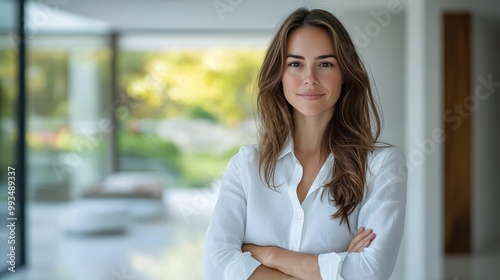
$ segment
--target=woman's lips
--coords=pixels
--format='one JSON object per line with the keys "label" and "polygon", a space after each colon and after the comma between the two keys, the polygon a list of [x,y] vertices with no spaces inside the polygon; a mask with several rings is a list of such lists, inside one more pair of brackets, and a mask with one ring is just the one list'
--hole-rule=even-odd
{"label": "woman's lips", "polygon": [[297,94],[301,97],[308,100],[315,100],[319,99],[325,95],[323,93],[315,92],[305,92],[307,93]]}

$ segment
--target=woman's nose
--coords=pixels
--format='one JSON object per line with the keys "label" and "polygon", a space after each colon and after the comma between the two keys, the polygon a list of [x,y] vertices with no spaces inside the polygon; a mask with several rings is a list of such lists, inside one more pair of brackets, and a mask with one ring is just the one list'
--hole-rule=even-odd
{"label": "woman's nose", "polygon": [[314,69],[309,69],[311,68],[307,69],[305,75],[304,79],[304,83],[307,85],[315,85],[319,84],[319,81],[316,74]]}

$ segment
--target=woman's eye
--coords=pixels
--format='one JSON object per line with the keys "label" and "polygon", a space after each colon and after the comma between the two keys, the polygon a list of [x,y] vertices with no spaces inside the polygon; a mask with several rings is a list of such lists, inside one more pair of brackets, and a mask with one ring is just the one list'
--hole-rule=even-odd
{"label": "woman's eye", "polygon": [[292,62],[287,65],[290,67],[299,67],[300,65],[300,63],[298,62]]}
{"label": "woman's eye", "polygon": [[323,67],[332,67],[334,66],[333,63],[329,62],[323,62],[318,66]]}

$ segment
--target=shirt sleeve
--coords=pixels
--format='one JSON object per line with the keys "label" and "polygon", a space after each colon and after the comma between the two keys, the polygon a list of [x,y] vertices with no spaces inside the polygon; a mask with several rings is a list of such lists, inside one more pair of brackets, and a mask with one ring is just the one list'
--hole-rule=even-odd
{"label": "shirt sleeve", "polygon": [[372,173],[367,183],[366,194],[361,206],[358,219],[358,228],[363,226],[368,229],[372,229],[376,236],[370,246],[359,253],[334,253],[320,254],[318,259],[322,280],[351,280],[355,279],[372,280],[388,279],[392,273],[397,257],[404,229],[404,225],[406,205],[406,185],[407,171],[406,162],[402,153],[397,148],[385,148],[374,157],[368,172]]}
{"label": "shirt sleeve", "polygon": [[221,180],[221,187],[219,195],[205,238],[203,252],[203,274],[205,280],[219,280],[224,279],[231,280],[248,279],[250,276],[260,264],[249,252],[242,253],[241,248],[243,241],[245,230],[247,205],[246,204],[246,198],[240,174],[240,165],[239,161],[243,152],[241,149],[238,154],[232,158]]}

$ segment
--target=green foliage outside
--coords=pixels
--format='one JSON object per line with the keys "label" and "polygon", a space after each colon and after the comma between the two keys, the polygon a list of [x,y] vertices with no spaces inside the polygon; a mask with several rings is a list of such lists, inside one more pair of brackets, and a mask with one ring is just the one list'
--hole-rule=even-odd
{"label": "green foliage outside", "polygon": [[182,158],[183,178],[187,185],[194,187],[206,187],[209,182],[221,177],[231,157],[239,151],[239,146],[228,149],[225,153],[219,154],[215,154],[210,152],[184,153]]}
{"label": "green foliage outside", "polygon": [[0,117],[3,118],[8,117],[12,117],[15,113],[15,107],[12,105],[15,104],[15,100],[17,92],[17,63],[17,56],[15,50],[9,50],[1,49],[0,52]]}
{"label": "green foliage outside", "polygon": [[214,180],[220,177],[225,169],[230,158],[237,153],[239,146],[231,148],[222,153],[214,153],[210,151],[188,151],[182,152],[173,142],[149,135],[133,134],[121,134],[119,138],[119,154],[122,156],[132,157],[138,159],[157,159],[162,161],[179,176],[178,181],[183,182],[175,187],[206,187]]}
{"label": "green foliage outside", "polygon": [[34,117],[39,116],[46,116],[55,117],[68,114],[68,90],[69,84],[68,57],[68,53],[63,51],[53,52],[55,51],[30,51],[28,55],[27,77],[29,82],[27,83],[28,95],[29,99],[27,103],[29,114]]}
{"label": "green foliage outside", "polygon": [[[199,50],[181,50],[156,53],[132,52],[121,52],[119,56],[120,85],[130,101],[127,121],[146,119],[154,119],[158,120],[170,118],[206,119],[224,126],[236,126],[241,121],[253,117],[255,100],[255,88],[256,76],[263,57],[263,49],[201,49]],[[231,156],[235,154],[240,147],[234,147],[223,153],[215,153],[210,150],[188,149],[184,151],[170,153],[168,149],[162,148],[161,140],[155,140],[151,134],[148,138],[150,142],[140,156],[168,159],[168,164],[178,171],[185,186],[194,187],[206,186],[212,181],[220,177],[225,169]],[[127,144],[120,148],[120,154],[129,154],[133,150],[136,155],[141,154],[135,150],[146,146],[142,141],[134,139],[133,134],[127,133],[122,139],[131,138]]]}
{"label": "green foliage outside", "polygon": [[141,158],[150,158],[159,159],[163,161],[167,164],[174,170],[181,173],[181,152],[175,143],[161,139],[155,136],[147,136],[139,134],[125,134],[121,133],[119,137],[119,153],[121,156],[125,156]]}
{"label": "green foliage outside", "polygon": [[120,69],[122,69],[120,84],[127,94],[134,102],[130,117],[136,119],[159,119],[171,117],[206,118],[223,124],[236,125],[239,121],[253,116],[254,90],[257,72],[263,56],[263,51],[259,49],[206,49],[208,50],[178,51],[172,51],[161,53],[144,53],[122,52],[120,56]]}

